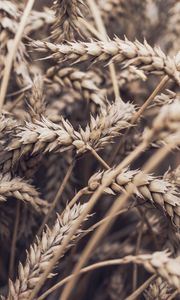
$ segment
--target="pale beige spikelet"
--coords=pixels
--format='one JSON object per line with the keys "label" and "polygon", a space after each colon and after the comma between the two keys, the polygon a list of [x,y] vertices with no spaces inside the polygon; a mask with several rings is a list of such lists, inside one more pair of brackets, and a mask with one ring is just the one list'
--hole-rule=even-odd
{"label": "pale beige spikelet", "polygon": [[34,121],[32,120],[39,120],[44,113],[45,113],[45,109],[44,92],[43,79],[40,75],[36,75],[33,83],[31,95],[29,97],[28,102],[29,108],[29,112],[32,122]]}
{"label": "pale beige spikelet", "polygon": [[33,41],[31,45],[35,49],[41,52],[50,53],[50,57],[49,55],[48,58],[54,58],[56,61],[61,62],[69,60],[73,62],[81,62],[89,60],[95,62],[100,62],[98,61],[107,62],[112,61],[123,64],[124,68],[133,65],[142,70],[148,73],[153,73],[161,75],[166,74],[172,78],[180,85],[180,51],[175,57],[171,58],[165,55],[163,51],[157,46],[153,48],[148,44],[146,40],[141,44],[137,39],[135,42],[131,42],[126,38],[122,40],[116,37],[112,40],[109,39],[107,42],[98,41],[84,42],[70,42],[67,44],[55,44],[46,42],[38,41]]}
{"label": "pale beige spikelet", "polygon": [[135,257],[134,258],[135,263],[144,265],[144,266],[149,272],[158,274],[159,275],[166,280],[169,284],[173,286],[179,291],[180,291],[180,256],[179,256],[175,258],[169,258],[170,254],[165,251],[161,251],[163,252],[155,252],[152,254],[137,255],[137,261]]}
{"label": "pale beige spikelet", "polygon": [[[24,300],[28,299],[28,298],[43,272],[44,272],[49,264],[51,259],[55,256],[58,250],[60,249],[63,242],[66,238],[72,227],[82,213],[86,205],[75,205],[71,210],[67,207],[62,217],[58,216],[57,217],[55,224],[51,231],[47,226],[45,231],[42,233],[42,237],[36,241],[33,245],[30,246],[30,250],[27,254],[27,258],[24,267],[20,262],[18,272],[18,276],[14,283],[11,280],[9,283],[9,291],[7,299],[10,300],[16,299],[20,300]],[[72,238],[65,252],[70,248],[83,231],[80,228]],[[50,278],[54,274],[49,274]]]}
{"label": "pale beige spikelet", "polygon": [[167,179],[173,184],[179,188],[180,188],[180,165],[179,165],[173,170],[169,170],[166,174],[165,172],[164,178]]}
{"label": "pale beige spikelet", "polygon": [[27,35],[32,35],[36,33],[39,33],[40,29],[41,31],[45,29],[46,29],[54,23],[54,16],[53,12],[50,8],[46,7],[43,7],[43,11],[32,10],[28,18],[27,23],[25,27],[24,32]]}
{"label": "pale beige spikelet", "polygon": [[148,300],[168,300],[168,298],[172,295],[173,289],[171,286],[170,287],[166,281],[165,281],[160,277],[158,277],[154,282],[150,284],[149,288],[144,292],[145,299]]}
{"label": "pale beige spikelet", "polygon": [[173,102],[178,100],[179,98],[180,100],[180,96],[179,93],[177,93],[171,90],[167,89],[165,92],[158,95],[154,98],[154,101],[155,105],[159,105],[161,106],[173,103]]}

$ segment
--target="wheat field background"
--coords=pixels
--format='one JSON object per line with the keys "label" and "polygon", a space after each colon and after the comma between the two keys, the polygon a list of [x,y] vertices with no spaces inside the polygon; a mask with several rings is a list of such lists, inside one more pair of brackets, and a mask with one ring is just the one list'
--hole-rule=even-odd
{"label": "wheat field background", "polygon": [[180,0],[26,0],[0,0],[0,224],[0,299],[5,300],[140,300],[180,300],[180,88]]}

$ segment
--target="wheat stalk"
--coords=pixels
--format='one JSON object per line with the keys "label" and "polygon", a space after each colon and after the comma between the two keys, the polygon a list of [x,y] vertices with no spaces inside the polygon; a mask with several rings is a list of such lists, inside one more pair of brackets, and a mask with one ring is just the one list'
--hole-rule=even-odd
{"label": "wheat stalk", "polygon": [[[5,65],[6,58],[12,46],[14,37],[18,28],[19,22],[21,15],[20,11],[18,9],[17,5],[8,0],[4,0],[0,2],[0,40],[1,44],[0,67],[1,72],[0,73],[0,82],[2,78]],[[21,41],[18,46],[18,49],[13,62],[13,71],[15,75],[17,83],[20,87],[28,85],[32,83],[31,79],[28,65],[26,60],[27,56],[27,51],[23,42]]]}
{"label": "wheat stalk", "polygon": [[114,61],[119,63],[123,63],[125,68],[131,65],[136,66],[142,70],[149,73],[161,74],[166,74],[171,77],[180,85],[180,58],[178,53],[176,57],[172,58],[165,55],[162,50],[158,47],[152,48],[145,39],[143,44],[138,41],[132,42],[127,39],[121,40],[117,37],[115,37],[114,40],[110,40],[106,42],[100,41],[93,41],[89,43],[85,42],[70,42],[67,44],[55,44],[46,42],[38,41],[33,41],[31,45],[35,50],[42,52],[50,52],[50,56],[47,58],[53,58],[57,61],[60,62],[69,60],[73,62],[80,62],[90,60],[94,62],[98,62],[100,61],[105,62]]}
{"label": "wheat stalk", "polygon": [[[151,254],[142,254],[134,256],[130,255],[124,257],[119,259],[115,259],[107,260],[93,264],[83,268],[78,273],[81,274],[100,268],[107,266],[115,266],[133,263],[144,266],[147,271],[151,273],[154,273],[159,275],[166,280],[169,284],[173,286],[180,292],[180,257],[174,258],[169,257],[171,254],[166,251],[158,251],[160,252],[155,252]],[[38,298],[39,300],[43,300],[45,297],[56,289],[60,287],[64,284],[68,282],[78,274],[73,274],[60,281]],[[130,300],[131,296],[125,299]]]}
{"label": "wheat stalk", "polygon": [[[81,214],[84,209],[85,205],[75,205],[71,210],[67,207],[62,217],[58,216],[54,226],[51,231],[47,226],[43,233],[41,239],[37,239],[37,241],[31,246],[29,252],[27,253],[27,257],[24,267],[21,263],[19,264],[18,277],[13,284],[11,280],[9,283],[9,293],[7,299],[13,299],[24,300],[28,298],[36,284],[52,258],[53,258],[68,234],[74,224]],[[71,241],[62,256],[72,245],[82,232],[80,228],[77,233],[72,237]],[[50,278],[54,274],[49,274]]]}

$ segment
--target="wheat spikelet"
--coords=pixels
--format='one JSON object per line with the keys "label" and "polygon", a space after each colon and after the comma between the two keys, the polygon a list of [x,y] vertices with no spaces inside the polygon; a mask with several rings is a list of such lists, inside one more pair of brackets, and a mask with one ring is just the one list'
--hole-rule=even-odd
{"label": "wheat spikelet", "polygon": [[155,299],[164,300],[168,300],[168,299],[172,293],[172,287],[169,286],[166,281],[165,281],[161,279],[163,278],[159,277],[151,284],[150,284],[149,288],[145,291],[144,295],[146,300],[157,300]]}
{"label": "wheat spikelet", "polygon": [[36,210],[41,212],[42,211],[46,212],[48,207],[46,202],[40,199],[38,193],[33,186],[24,181],[20,178],[7,179],[7,175],[3,177],[1,174],[0,185],[0,201],[4,201],[9,197],[13,197],[19,200],[23,201],[32,205]]}
{"label": "wheat spikelet", "polygon": [[65,68],[61,68],[57,66],[56,66],[49,68],[46,73],[46,75],[45,82],[46,80],[48,85],[53,85],[51,84],[56,83],[63,89],[64,87],[68,88],[72,88],[77,91],[81,92],[82,96],[88,101],[90,100],[101,107],[101,109],[106,107],[105,101],[106,102],[104,94],[96,85],[94,82],[93,78],[93,74],[89,72],[84,72],[80,71],[76,68],[69,67]]}
{"label": "wheat spikelet", "polygon": [[[159,179],[151,175],[147,175],[142,173],[142,171],[136,170],[131,170],[125,169],[122,173],[118,175],[113,183],[104,191],[107,193],[116,193],[121,191],[122,187],[124,191],[128,190],[129,186],[134,186],[134,194],[143,199],[148,201],[156,206],[161,208],[167,216],[171,218],[172,223],[178,228],[180,228],[180,208],[179,193],[176,191],[171,183],[162,179]],[[111,170],[107,170],[109,171],[104,171],[96,173],[89,179],[88,183],[88,187],[89,191],[93,191],[97,189],[100,184],[111,174]],[[136,184],[136,178],[138,178],[138,174],[143,174],[142,179]]]}
{"label": "wheat spikelet", "polygon": [[53,7],[52,7],[55,12],[55,21],[53,25],[52,37],[57,41],[64,41],[65,39],[70,40],[74,37],[74,32],[79,32],[80,34],[80,27],[77,25],[78,21],[78,17],[83,17],[82,12],[82,11],[84,4],[83,0],[55,0],[54,3]]}
{"label": "wheat spikelet", "polygon": [[[179,252],[180,230],[180,169],[179,165],[180,135],[180,62],[179,39],[180,9],[179,0],[36,0],[0,0],[0,245],[0,300],[60,299],[65,300],[75,299],[114,300],[126,299],[167,300],[178,298],[180,290],[180,261]],[[88,223],[88,230],[84,232],[82,226],[89,211],[94,214]],[[86,274],[82,279],[82,284],[75,286],[80,274]],[[64,258],[66,251],[73,246],[69,256]],[[80,200],[85,204],[73,205]],[[98,172],[100,163],[104,168]]]}
{"label": "wheat spikelet", "polygon": [[39,31],[50,26],[54,23],[54,20],[53,11],[47,7],[44,7],[43,11],[32,10],[27,21],[24,32],[27,35],[32,35],[35,33],[39,33]]}
{"label": "wheat spikelet", "polygon": [[97,150],[102,148],[116,136],[119,135],[119,131],[130,126],[129,122],[131,119],[134,112],[134,105],[127,103],[123,105],[116,103],[108,106],[106,111],[103,110],[96,118],[91,117],[90,125],[89,123],[84,130],[81,127],[77,132],[70,123],[62,118],[60,126],[56,124],[43,117],[42,117],[40,122],[38,120],[33,123],[26,122],[24,126],[17,126],[14,130],[14,134],[12,137],[12,132],[6,132],[5,137],[6,145],[5,149],[9,152],[2,153],[3,157],[1,161],[1,168],[2,172],[7,172],[21,156],[27,154],[36,155],[41,152],[62,152],[73,148],[77,154],[83,153],[87,151],[89,146]]}
{"label": "wheat spikelet", "polygon": [[4,134],[6,131],[10,131],[19,124],[16,119],[6,117],[5,113],[3,114],[1,114],[0,117],[0,136],[2,140]]}
{"label": "wheat spikelet", "polygon": [[96,62],[102,61],[103,62],[114,61],[119,63],[123,63],[125,68],[131,65],[136,66],[142,70],[151,73],[161,74],[166,74],[171,77],[180,85],[180,60],[179,55],[173,58],[167,57],[159,47],[152,48],[145,40],[143,44],[138,41],[132,42],[125,38],[125,40],[121,40],[117,37],[115,37],[114,40],[110,40],[106,42],[98,41],[91,41],[90,43],[80,42],[70,42],[67,44],[54,44],[46,42],[38,41],[32,42],[32,47],[41,52],[50,52],[51,55],[47,58],[51,57],[60,62],[70,60],[73,62],[80,62],[84,61],[89,60]]}
{"label": "wheat spikelet", "polygon": [[136,67],[132,66],[130,66],[130,67],[121,71],[118,77],[118,82],[120,89],[129,83],[133,83],[132,82],[140,79],[144,81],[148,78],[146,77],[145,73],[141,70],[138,70]]}
{"label": "wheat spikelet", "polygon": [[167,179],[173,184],[179,188],[180,188],[180,165],[178,165],[177,168],[171,171],[171,170],[164,175],[164,178]]}
{"label": "wheat spikelet", "polygon": [[40,75],[36,75],[34,81],[31,94],[28,100],[29,109],[29,113],[32,121],[35,120],[39,120],[41,117],[45,112],[45,107],[43,91],[43,79]]}
{"label": "wheat spikelet", "polygon": [[[85,205],[75,205],[71,210],[67,207],[63,217],[58,216],[56,220],[55,224],[52,230],[47,227],[43,233],[41,239],[37,239],[37,242],[32,245],[27,255],[27,259],[25,265],[19,264],[18,277],[13,284],[10,280],[9,287],[9,293],[7,299],[16,299],[23,300],[27,299],[38,281],[41,275],[45,270],[50,261],[55,255],[61,246],[64,240],[68,234],[74,224],[84,209]],[[80,228],[79,230],[73,237],[66,251],[70,248],[82,231]],[[52,277],[52,273],[49,277]]]}
{"label": "wheat spikelet", "polygon": [[[170,258],[168,253],[166,251],[162,252],[155,252],[151,255],[152,254],[137,255],[131,260],[137,264],[141,264],[150,272],[159,274],[162,278],[166,279],[169,284],[175,287],[179,292],[180,290],[180,257],[175,258]],[[128,260],[128,256],[123,258]]]}
{"label": "wheat spikelet", "polygon": [[126,10],[125,9],[125,1],[120,0],[109,0],[101,1],[103,0],[98,0],[97,2],[101,13],[103,18],[104,21],[105,19],[105,22],[109,21],[109,18],[117,17],[117,15],[121,15],[121,16],[125,14]]}
{"label": "wheat spikelet", "polygon": [[173,102],[178,100],[179,98],[180,100],[180,95],[177,93],[167,89],[166,92],[167,93],[161,93],[161,94],[156,96],[154,100],[155,104],[158,105],[162,106],[164,105],[173,103]]}

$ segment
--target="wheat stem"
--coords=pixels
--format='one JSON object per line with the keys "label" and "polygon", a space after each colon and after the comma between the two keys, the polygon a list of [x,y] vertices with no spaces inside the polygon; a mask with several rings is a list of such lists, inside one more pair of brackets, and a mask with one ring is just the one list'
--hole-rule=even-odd
{"label": "wheat stem", "polygon": [[[107,34],[105,26],[103,20],[101,16],[100,11],[98,6],[94,0],[87,0],[88,4],[88,5],[90,8],[97,26],[97,27],[99,31],[102,35],[103,39],[101,39],[107,41]],[[115,67],[113,63],[110,63],[109,68],[112,82],[115,96],[115,99],[121,101],[123,104],[123,102],[120,96],[118,83],[117,80],[116,72]]]}
{"label": "wheat stem", "polygon": [[[133,117],[132,116],[131,124],[134,125],[139,119],[142,115],[143,113],[153,100],[154,100],[155,96],[159,94],[168,82],[169,80],[169,76],[166,75],[159,83],[148,98],[140,108],[137,112],[136,111]],[[114,151],[110,159],[109,164],[111,165],[113,162],[120,149],[122,145],[123,141],[129,132],[130,130],[130,128],[127,128],[122,138],[119,142]]]}
{"label": "wheat stem", "polygon": [[75,161],[72,161],[70,165],[62,182],[60,185],[56,195],[49,209],[47,214],[46,214],[40,227],[38,231],[37,236],[40,236],[42,232],[43,231],[45,226],[48,222],[50,217],[58,202],[63,192],[70,177],[75,164]]}
{"label": "wheat stem", "polygon": [[[143,234],[143,229],[145,221],[145,220],[144,216],[143,216],[139,232],[137,238],[135,250],[135,255],[138,255],[139,253],[140,248]],[[137,288],[138,273],[138,269],[136,264],[133,265],[132,278],[132,292],[134,292]]]}
{"label": "wheat stem", "polygon": [[[161,257],[160,255],[164,256],[165,259],[167,257],[166,256],[165,252],[155,252],[152,254],[131,256],[126,256],[122,258],[118,259],[116,259],[108,260],[96,263],[86,267],[80,270],[78,274],[73,274],[66,277],[49,289],[36,300],[42,300],[55,290],[71,280],[71,279],[76,277],[78,275],[83,274],[89,272],[98,268],[110,266],[123,264],[134,263],[140,265],[144,265],[144,267],[148,269],[149,272],[148,264],[153,266],[153,257],[156,261],[156,257]],[[129,297],[126,299],[130,300],[137,299],[134,297],[136,297],[142,293],[145,288],[155,279],[157,275],[153,275],[134,293]],[[173,263],[173,259],[171,259],[169,259],[169,268],[170,266],[171,260],[172,260]],[[162,266],[159,266],[159,270],[161,267],[165,267],[164,266],[162,261]],[[158,267],[156,271],[158,274]],[[152,269],[151,272],[153,272]],[[180,280],[179,277],[178,280]],[[178,259],[177,262],[178,264]],[[178,270],[177,273],[178,275]]]}
{"label": "wheat stem", "polygon": [[137,298],[149,285],[149,284],[153,282],[157,276],[158,275],[153,274],[155,275],[153,275],[149,278],[135,291],[129,296],[124,299],[125,300],[133,300],[137,299]]}
{"label": "wheat stem", "polygon": [[16,244],[18,228],[19,224],[20,214],[20,203],[21,202],[17,201],[16,206],[16,214],[15,218],[13,234],[11,247],[9,268],[9,277],[12,278],[13,276],[14,265],[16,250]]}
{"label": "wheat stem", "polygon": [[10,51],[8,56],[7,57],[5,65],[4,74],[0,90],[0,112],[1,112],[3,105],[7,89],[12,65],[14,57],[15,57],[18,46],[19,43],[23,34],[24,29],[29,15],[34,4],[34,1],[36,0],[28,0],[27,4],[24,11],[16,34],[13,42],[13,46]]}

